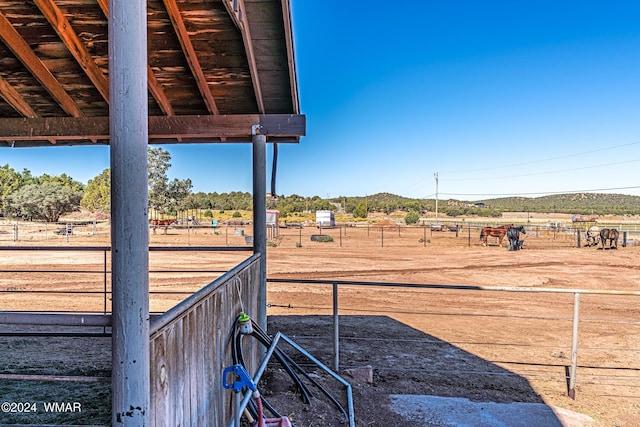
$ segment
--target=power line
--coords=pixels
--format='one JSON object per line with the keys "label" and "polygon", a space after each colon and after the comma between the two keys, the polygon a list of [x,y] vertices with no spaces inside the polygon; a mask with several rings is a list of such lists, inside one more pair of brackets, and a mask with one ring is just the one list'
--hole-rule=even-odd
{"label": "power line", "polygon": [[[587,151],[537,160],[512,164],[492,167],[461,170],[445,171],[444,174],[459,174],[464,173],[508,168],[518,166],[527,165],[568,158],[626,147],[640,144],[640,140],[630,143],[622,144],[610,147],[605,147]],[[459,182],[469,180],[477,181],[482,180],[493,180],[520,177],[536,176],[548,174],[567,172],[594,168],[605,167],[627,163],[638,162],[640,159],[599,165],[587,166],[576,168],[526,174],[515,175],[495,177],[488,177],[482,178],[478,177],[470,178],[447,178],[447,182]],[[423,185],[429,178],[424,178],[418,180],[411,184],[405,186],[404,191],[398,191],[401,193],[415,189]],[[571,193],[562,191],[554,193],[550,192],[526,193],[527,194],[558,194]],[[466,194],[443,193],[441,194],[460,195],[468,195]],[[427,198],[431,196],[422,197],[420,198]],[[475,194],[467,194],[470,195],[477,195]]]}
{"label": "power line", "polygon": [[505,165],[472,169],[463,170],[445,171],[445,173],[460,173],[482,171],[487,170],[500,169],[518,166],[527,165],[568,158],[573,157],[581,156],[582,155],[611,150],[630,146],[640,144],[640,140],[632,143],[623,144],[615,146],[602,148],[597,149],[588,151],[571,154],[543,159]]}
{"label": "power line", "polygon": [[[640,140],[635,142],[627,143],[609,147],[605,147],[587,151],[543,159],[498,166],[463,170],[445,171],[445,174],[453,173],[457,174],[461,173],[500,169],[546,162],[554,160],[563,159],[589,154],[617,149],[636,145],[640,144]],[[474,181],[501,180],[515,178],[537,176],[583,170],[597,168],[608,167],[623,164],[639,162],[639,159],[618,162],[567,169],[549,171],[515,175],[489,177],[457,178],[447,178],[447,182],[459,182],[471,180]],[[560,194],[570,194],[576,192],[594,192],[607,190],[636,189],[639,187],[631,186],[625,187],[596,190],[565,191],[549,192],[531,192],[515,194],[493,193],[440,193],[444,195],[461,196],[506,196],[529,195]],[[417,188],[424,184],[428,178],[422,178],[405,187],[405,191]],[[421,197],[422,199],[432,197],[430,194],[429,196]]]}
{"label": "power line", "polygon": [[512,178],[534,176],[568,172],[612,166],[617,165],[638,162],[640,161],[640,159],[630,160],[624,161],[605,164],[596,165],[567,169],[549,171],[543,172],[533,173],[514,175],[500,176],[479,178],[476,177],[463,179],[459,178],[448,179],[449,182],[454,181],[466,181],[471,180],[475,181],[484,180],[491,180]]}
{"label": "power line", "polygon": [[636,186],[621,187],[611,188],[592,189],[584,190],[556,191],[551,191],[516,193],[439,193],[443,195],[454,196],[490,196],[511,197],[515,197],[525,195],[542,195],[563,194],[586,193],[594,193],[606,191],[637,189],[640,189],[640,185]]}

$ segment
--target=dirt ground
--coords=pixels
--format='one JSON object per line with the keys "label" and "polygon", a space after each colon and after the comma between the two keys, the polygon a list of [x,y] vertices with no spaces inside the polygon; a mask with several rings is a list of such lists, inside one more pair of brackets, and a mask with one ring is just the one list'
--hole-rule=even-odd
{"label": "dirt ground", "polygon": [[[594,418],[597,426],[636,426],[640,421],[640,366],[638,357],[640,332],[638,295],[580,295],[577,384],[574,400],[568,397],[567,371],[571,361],[572,318],[574,314],[574,293],[553,292],[522,293],[487,290],[478,287],[524,287],[536,289],[640,291],[640,245],[607,250],[577,246],[575,235],[529,226],[522,251],[512,252],[494,242],[483,248],[474,229],[440,232],[420,228],[406,229],[390,225],[319,230],[314,227],[280,230],[269,236],[268,277],[283,279],[317,279],[416,284],[461,285],[456,289],[429,289],[388,286],[339,286],[340,374],[352,383],[356,426],[400,425],[407,422],[388,408],[390,394],[422,394],[468,398],[477,401],[510,402],[540,402],[580,412]],[[102,296],[105,254],[43,252],[0,251],[0,310],[90,310],[99,312],[110,305]],[[334,365],[331,286],[272,282],[268,286],[269,334],[282,331],[332,369]],[[58,339],[31,337],[0,337],[0,373],[109,376],[108,338]],[[191,253],[151,252],[150,288],[155,292],[179,290],[185,294],[152,294],[152,311],[165,310],[249,254],[240,253]],[[310,405],[303,404],[286,374],[276,366],[270,367],[261,391],[273,406],[300,426],[343,426],[342,417],[332,402],[316,396]],[[250,229],[172,229],[151,236],[151,245],[161,246],[245,244]],[[108,423],[108,395],[100,383],[73,384],[78,400],[96,402],[86,408],[94,423]],[[107,244],[108,236],[79,232],[70,239],[56,235],[44,242],[36,238],[10,244],[85,245]],[[26,398],[34,382],[0,379],[0,399],[11,400]],[[16,291],[35,290],[96,290],[97,294],[21,294]],[[305,371],[324,382],[324,374],[302,357],[295,356]],[[84,418],[28,420],[34,422],[80,424]],[[0,423],[26,423],[25,418],[0,413]],[[331,234],[333,242],[312,242],[311,234]],[[325,385],[343,401],[342,391],[331,383]],[[68,272],[49,273],[62,267]]]}

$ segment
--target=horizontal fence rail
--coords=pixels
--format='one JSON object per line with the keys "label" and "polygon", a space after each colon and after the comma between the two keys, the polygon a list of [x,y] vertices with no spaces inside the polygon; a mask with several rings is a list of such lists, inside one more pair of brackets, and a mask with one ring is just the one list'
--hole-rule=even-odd
{"label": "horizontal fence rail", "polygon": [[[71,264],[66,266],[64,261],[58,266],[55,261],[42,263],[45,265],[54,264],[57,268],[38,268],[37,264],[28,264],[19,268],[0,268],[0,274],[34,274],[43,276],[32,279],[33,285],[26,289],[18,286],[8,286],[0,289],[0,295],[14,295],[19,297],[23,295],[39,295],[59,299],[67,295],[87,296],[96,298],[93,304],[95,308],[85,310],[90,313],[110,313],[111,290],[110,285],[111,268],[108,254],[111,250],[111,246],[0,246],[0,256],[13,252],[60,253],[102,253],[100,260],[87,260],[86,265],[96,265],[92,268],[70,268]],[[245,246],[150,246],[148,250],[152,253],[205,253],[209,252],[226,253],[245,253],[253,251],[253,247]],[[230,268],[150,268],[149,273],[158,277],[163,275],[188,273],[205,275],[218,274],[224,274]],[[76,285],[74,289],[68,287],[47,288],[46,275],[63,275],[74,274],[74,284],[84,281],[84,285],[80,287]],[[167,296],[186,296],[191,294],[196,290],[189,288],[182,291],[174,285],[173,289],[150,289],[149,295],[158,297]],[[34,310],[39,312],[62,313],[74,310],[63,310],[52,308]],[[20,311],[9,308],[10,311]],[[160,313],[165,310],[153,312]]]}
{"label": "horizontal fence rail", "polygon": [[[618,243],[621,247],[640,245],[640,222],[631,220],[612,222],[587,223],[566,221],[562,223],[534,221],[524,217],[517,221],[509,219],[464,219],[444,217],[436,223],[431,219],[422,219],[418,224],[405,224],[403,220],[398,218],[381,222],[348,222],[338,223],[334,226],[320,226],[311,221],[300,223],[281,222],[267,225],[267,240],[274,246],[300,246],[310,241],[316,241],[319,235],[324,235],[320,244],[326,244],[328,238],[332,240],[331,246],[352,247],[356,244],[353,237],[366,235],[372,246],[385,247],[420,247],[447,242],[460,246],[482,246],[479,236],[481,229],[486,226],[497,226],[513,222],[516,226],[524,225],[527,236],[523,236],[524,248],[550,248],[596,246],[585,234],[590,225],[596,225],[600,228],[614,228],[620,232]],[[41,242],[65,242],[69,244],[90,241],[104,241],[109,235],[108,222],[84,221],[54,224],[0,221],[0,243],[9,242],[17,243],[27,241],[31,244]],[[245,235],[245,231],[251,232],[250,221],[229,221],[223,222],[208,220],[191,221],[185,218],[170,226],[169,236],[188,244],[205,242],[212,247],[232,247],[241,241],[248,246],[253,243],[253,236]],[[499,240],[495,237],[490,237],[486,245],[497,246]],[[161,226],[154,237],[168,237]],[[504,238],[503,245],[508,245],[508,239]]]}
{"label": "horizontal fence rail", "polygon": [[[233,416],[228,404],[232,397],[222,386],[221,375],[223,368],[231,364],[228,336],[240,311],[244,310],[253,314],[258,312],[257,303],[254,297],[259,286],[259,262],[262,255],[255,252],[197,291],[161,291],[154,294],[188,294],[189,296],[161,314],[150,316],[151,398],[152,426],[191,425],[222,425]],[[17,343],[16,338],[31,337],[61,337],[83,340],[94,351],[108,350],[110,343],[112,316],[107,312],[100,314],[81,312],[70,312],[0,311],[0,336]],[[102,394],[109,386],[111,365],[105,354],[100,354],[100,360],[87,359],[73,364],[100,366],[108,375],[87,375],[82,366],[80,375],[38,373],[36,368],[28,366],[29,373],[0,372],[0,381],[19,381],[84,384],[96,384],[94,390]],[[257,367],[258,347],[244,347],[249,367]],[[74,247],[47,247],[23,249],[73,252],[79,249]],[[62,290],[25,292],[39,294],[46,292],[72,295],[95,292]],[[79,252],[96,251],[106,253],[111,249],[105,246],[80,247]],[[219,248],[203,247],[178,248],[178,251],[215,251]],[[252,248],[226,248],[222,251],[252,251]],[[171,251],[176,248],[151,248],[150,251]],[[42,341],[28,341],[29,345],[39,346]],[[60,356],[52,348],[50,357]],[[98,273],[109,273],[106,262],[104,269]],[[44,371],[52,371],[47,365],[40,368]],[[105,288],[104,292],[105,298],[112,293]],[[191,274],[194,270],[178,270]],[[55,369],[67,368],[66,364]],[[162,272],[175,270],[158,270]],[[196,270],[208,272],[213,270]]]}
{"label": "horizontal fence rail", "polygon": [[[582,295],[617,296],[625,296],[633,298],[640,297],[640,291],[602,290],[518,287],[502,286],[487,286],[407,283],[362,281],[300,279],[268,278],[267,282],[272,284],[281,283],[307,285],[322,285],[331,286],[332,304],[331,308],[333,321],[333,343],[334,369],[339,372],[340,364],[340,349],[339,290],[341,286],[355,287],[425,289],[457,291],[482,291],[539,294],[543,293],[552,294],[567,294],[573,296],[573,314],[571,320],[571,363],[567,375],[568,385],[567,390],[570,397],[575,399],[578,355],[578,334],[580,321],[595,321],[591,319],[580,319],[580,300]],[[520,344],[506,343],[493,343],[493,345],[510,346],[516,347]],[[619,321],[640,324],[640,319],[619,320]],[[619,351],[640,351],[640,348],[632,349],[620,348]],[[455,316],[460,314],[451,313],[447,315]]]}
{"label": "horizontal fence rail", "polygon": [[[300,247],[313,242],[341,247],[354,247],[364,235],[373,247],[427,247],[441,242],[456,246],[484,246],[484,242],[479,238],[483,227],[504,225],[505,221],[478,222],[470,221],[445,221],[440,223],[426,223],[414,225],[387,223],[358,223],[338,224],[334,226],[294,225],[284,225],[269,228],[267,239],[275,246],[293,246]],[[579,224],[566,226],[559,229],[542,224],[532,224],[525,221],[513,225],[523,225],[527,233],[521,235],[525,248],[556,248],[583,247],[590,243],[585,234],[588,227]],[[614,228],[619,231],[618,246],[623,247],[640,244],[640,225],[621,223],[613,225],[597,224],[601,228]],[[500,243],[497,237],[489,236],[486,243],[489,246],[496,246]],[[508,245],[508,239],[505,235],[502,241],[503,246]]]}

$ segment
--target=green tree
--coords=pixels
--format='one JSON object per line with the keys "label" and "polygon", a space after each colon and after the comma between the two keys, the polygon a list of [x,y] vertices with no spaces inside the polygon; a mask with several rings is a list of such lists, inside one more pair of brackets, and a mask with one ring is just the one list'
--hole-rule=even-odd
{"label": "green tree", "polygon": [[452,217],[457,217],[463,214],[463,212],[460,208],[454,207],[453,207],[446,210],[446,215]]}
{"label": "green tree", "polygon": [[368,214],[367,209],[367,205],[365,201],[358,203],[353,211],[353,217],[356,218],[367,218]]}
{"label": "green tree", "polygon": [[23,175],[17,172],[7,164],[0,167],[0,213],[4,213],[8,206],[8,196],[18,190],[23,183]]}
{"label": "green tree", "polygon": [[414,224],[418,222],[420,218],[420,214],[416,211],[412,210],[405,215],[405,223],[408,224]]}
{"label": "green tree", "polygon": [[30,184],[22,187],[16,192],[9,196],[9,202],[10,210],[19,216],[30,219],[43,220],[50,222],[57,222],[61,215],[79,210],[82,193],[64,185],[55,183],[47,183],[45,184]]}
{"label": "green tree", "polygon": [[170,154],[161,148],[156,148],[148,147],[148,201],[150,207],[158,211],[165,211],[167,199],[168,181],[167,172],[170,167]]}
{"label": "green tree", "polygon": [[166,205],[165,209],[172,213],[192,207],[197,207],[190,204],[190,199],[192,184],[190,179],[181,180],[175,179],[168,183],[167,190]]}
{"label": "green tree", "polygon": [[76,191],[84,191],[84,184],[78,181],[76,181],[72,178],[64,173],[57,176],[51,176],[47,174],[44,174],[33,179],[33,183],[42,184],[52,183],[55,184],[59,184],[63,186],[68,187]]}
{"label": "green tree", "polygon": [[89,181],[84,191],[83,197],[81,201],[81,206],[86,209],[93,211],[99,211],[109,213],[111,208],[110,197],[111,184],[110,175],[110,169],[105,169],[102,173]]}
{"label": "green tree", "polygon": [[184,209],[186,206],[186,199],[191,193],[192,184],[190,179],[182,180],[175,179],[170,182],[167,175],[167,172],[171,166],[170,161],[171,157],[169,152],[161,148],[150,148],[148,150],[148,192],[149,206],[157,211],[165,213],[174,213],[179,209]]}

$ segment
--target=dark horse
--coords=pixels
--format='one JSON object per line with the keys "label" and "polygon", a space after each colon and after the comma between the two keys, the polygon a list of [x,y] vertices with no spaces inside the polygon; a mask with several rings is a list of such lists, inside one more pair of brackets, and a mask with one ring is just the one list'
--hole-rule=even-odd
{"label": "dark horse", "polygon": [[604,228],[600,230],[600,238],[603,250],[605,249],[606,241],[609,240],[609,249],[613,248],[617,249],[617,242],[619,235],[619,231],[616,229],[612,229]]}
{"label": "dark horse", "polygon": [[485,247],[487,245],[487,241],[489,236],[493,237],[497,237],[499,245],[501,245],[504,238],[507,233],[508,229],[513,227],[513,224],[507,224],[509,225],[504,225],[496,227],[486,226],[481,229],[480,239]]}
{"label": "dark horse", "polygon": [[510,251],[516,251],[522,248],[522,242],[520,239],[520,233],[526,234],[523,224],[516,227],[512,227],[507,230],[507,236],[510,245],[509,248]]}

